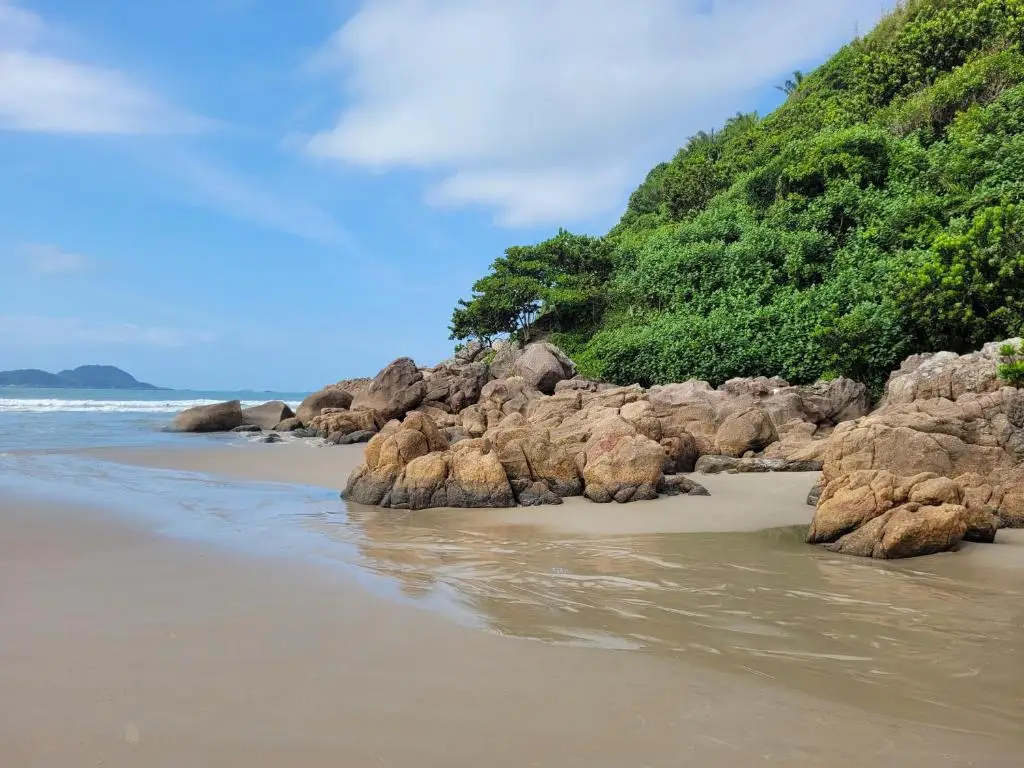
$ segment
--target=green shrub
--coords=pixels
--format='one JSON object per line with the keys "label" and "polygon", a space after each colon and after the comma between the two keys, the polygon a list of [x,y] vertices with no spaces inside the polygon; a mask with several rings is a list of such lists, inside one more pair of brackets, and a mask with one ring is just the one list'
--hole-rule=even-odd
{"label": "green shrub", "polygon": [[537,245],[509,249],[474,287],[474,296],[455,310],[453,336],[528,332],[532,324],[569,352],[584,375],[625,383],[653,384],[696,377],[716,384],[736,376],[779,375],[797,384],[836,374],[858,378],[878,391],[903,357],[915,351],[970,351],[994,339],[1024,335],[1024,0],[908,0],[870,32],[802,79],[795,94],[769,116],[737,115],[718,131],[704,131],[688,140],[672,159],[656,166],[632,195],[622,219],[604,238],[562,233]]}
{"label": "green shrub", "polygon": [[1000,348],[999,353],[1001,360],[997,370],[1000,378],[1008,385],[1019,388],[1024,388],[1024,341],[1018,348],[1010,344],[1005,344]]}

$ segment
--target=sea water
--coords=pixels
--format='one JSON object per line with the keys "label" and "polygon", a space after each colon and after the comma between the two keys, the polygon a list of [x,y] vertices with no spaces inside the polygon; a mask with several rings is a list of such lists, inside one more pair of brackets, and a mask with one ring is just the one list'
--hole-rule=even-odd
{"label": "sea water", "polygon": [[56,449],[173,444],[176,436],[164,431],[176,413],[190,407],[237,399],[246,407],[280,399],[295,408],[307,393],[242,391],[232,392],[178,390],[106,390],[0,387],[0,451],[23,449]]}
{"label": "sea water", "polygon": [[[1019,569],[992,570],[960,552],[893,564],[844,558],[804,544],[802,527],[749,533],[577,535],[555,533],[540,526],[487,524],[487,510],[425,510],[416,513],[345,505],[335,490],[277,483],[234,481],[198,473],[125,466],[97,459],[82,450],[97,447],[223,447],[247,450],[247,435],[181,435],[163,431],[177,411],[193,405],[239,398],[246,406],[275,398],[296,404],[304,393],[29,390],[0,389],[0,497],[40,497],[68,503],[68,511],[106,508],[139,520],[163,535],[192,539],[260,555],[294,557],[335,566],[385,598],[412,601],[492,632],[548,642],[660,654],[798,688],[892,716],[992,734],[1019,734],[1024,728],[1024,582]],[[681,499],[679,513],[700,499]],[[309,443],[308,450],[339,450]],[[618,509],[626,516],[638,507]]]}

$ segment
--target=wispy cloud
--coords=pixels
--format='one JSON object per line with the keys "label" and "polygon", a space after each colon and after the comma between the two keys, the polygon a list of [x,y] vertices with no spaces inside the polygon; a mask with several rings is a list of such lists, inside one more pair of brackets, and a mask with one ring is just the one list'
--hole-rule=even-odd
{"label": "wispy cloud", "polygon": [[99,264],[97,260],[80,253],[65,250],[54,244],[28,243],[20,246],[17,250],[21,260],[28,268],[37,273],[45,275],[62,275],[82,273],[90,270]]}
{"label": "wispy cloud", "polygon": [[195,133],[210,129],[215,124],[211,120],[191,114],[170,104],[158,94],[123,72],[63,57],[50,47],[48,26],[43,18],[7,0],[0,0],[0,129],[49,133],[134,135]]}
{"label": "wispy cloud", "polygon": [[449,206],[478,204],[495,210],[501,224],[522,225],[579,219],[614,208],[655,159],[668,157],[684,137],[727,118],[742,95],[827,52],[877,20],[883,8],[879,0],[717,0],[713,3],[695,0],[607,0],[523,0],[485,3],[466,0],[364,0],[361,9],[340,28],[316,58],[316,69],[341,75],[348,95],[335,125],[316,134],[307,143],[311,153],[372,169],[414,168],[441,175],[440,181],[426,191],[427,202]]}
{"label": "wispy cloud", "polygon": [[208,331],[160,326],[144,326],[130,323],[99,321],[76,317],[61,317],[34,315],[0,315],[0,336],[4,336],[4,346],[12,347],[95,345],[126,345],[172,347],[184,347],[202,343],[211,343],[217,341],[216,335]]}
{"label": "wispy cloud", "polygon": [[[149,166],[173,184],[179,199],[245,221],[266,230],[286,233],[315,243],[342,248],[351,254],[359,250],[348,231],[320,207],[300,194],[283,193],[266,181],[235,170],[180,136],[199,133],[221,124],[173,105],[166,98],[125,72],[61,56],[54,41],[58,36],[46,19],[9,0],[0,0],[0,130],[83,135],[178,135],[155,144],[132,145],[131,159]],[[37,271],[60,272],[86,267],[87,259],[41,246],[31,252]],[[223,10],[241,11],[252,5],[252,0],[224,0]]]}
{"label": "wispy cloud", "polygon": [[352,255],[358,255],[359,249],[352,236],[336,219],[314,203],[276,191],[265,183],[228,168],[218,161],[195,151],[170,149],[152,158],[154,165],[164,174],[176,180],[191,200],[207,208],[213,209],[258,226],[263,229],[289,234],[323,245],[344,248]]}

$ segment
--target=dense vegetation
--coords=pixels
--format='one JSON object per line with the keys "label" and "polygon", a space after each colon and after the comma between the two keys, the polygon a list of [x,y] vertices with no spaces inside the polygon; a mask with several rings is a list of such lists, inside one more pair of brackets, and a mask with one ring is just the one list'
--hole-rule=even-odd
{"label": "dense vegetation", "polygon": [[585,374],[614,381],[646,384],[697,377],[718,383],[732,376],[779,375],[797,383],[842,374],[878,385],[908,352],[943,349],[964,352],[1024,330],[1024,0],[910,0],[866,36],[848,45],[816,71],[786,83],[787,101],[767,118],[740,113],[720,130],[694,136],[671,161],[656,166],[633,194],[619,224],[603,238],[562,233],[537,246],[509,248],[454,312],[452,338],[545,333],[571,353]]}

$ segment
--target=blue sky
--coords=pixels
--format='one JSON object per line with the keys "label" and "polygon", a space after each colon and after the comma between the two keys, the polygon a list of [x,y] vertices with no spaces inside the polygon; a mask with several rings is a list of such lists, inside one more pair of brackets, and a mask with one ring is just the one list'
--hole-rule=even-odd
{"label": "blue sky", "polygon": [[450,354],[447,326],[452,306],[505,247],[548,237],[560,227],[601,234],[614,224],[630,193],[654,163],[670,157],[685,138],[742,110],[769,111],[782,96],[773,87],[795,68],[808,69],[879,18],[889,0],[452,0],[89,0],[0,0],[0,369],[35,367],[53,370],[88,363],[115,364],[148,381],[173,387],[307,390],[348,376],[369,375],[400,354],[430,365]]}

